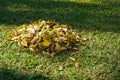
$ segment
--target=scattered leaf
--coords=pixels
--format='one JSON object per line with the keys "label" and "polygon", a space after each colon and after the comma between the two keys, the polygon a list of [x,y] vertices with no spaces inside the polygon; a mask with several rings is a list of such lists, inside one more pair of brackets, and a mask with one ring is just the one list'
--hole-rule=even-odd
{"label": "scattered leaf", "polygon": [[61,71],[63,70],[63,65],[60,65],[58,70]]}
{"label": "scattered leaf", "polygon": [[80,65],[80,63],[79,62],[75,62],[75,66],[77,69]]}
{"label": "scattered leaf", "polygon": [[73,50],[75,51],[79,51],[79,49],[74,47]]}
{"label": "scattered leaf", "polygon": [[77,60],[73,57],[69,57],[70,60],[75,61]]}

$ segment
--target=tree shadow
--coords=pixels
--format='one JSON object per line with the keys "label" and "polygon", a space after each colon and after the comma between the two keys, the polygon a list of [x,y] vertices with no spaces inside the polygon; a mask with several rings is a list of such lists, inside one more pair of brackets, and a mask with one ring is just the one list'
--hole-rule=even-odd
{"label": "tree shadow", "polygon": [[31,75],[20,73],[22,72],[18,72],[14,70],[10,69],[4,69],[0,68],[0,80],[52,80],[50,79],[49,78],[42,75],[43,74],[39,74],[35,75],[37,74],[33,75],[32,74],[32,78]]}
{"label": "tree shadow", "polygon": [[[120,18],[119,12],[120,12],[118,8],[119,8],[119,6],[117,2],[109,1],[105,3],[100,4],[94,3],[80,3],[64,1],[40,0],[1,0],[0,3],[0,24],[11,25],[20,25],[25,23],[29,23],[36,20],[40,19],[49,20],[55,20],[59,23],[68,24],[72,26],[73,28],[83,30],[83,29],[90,30],[111,31],[109,32],[119,32],[120,28],[119,24]],[[119,11],[116,11],[117,10]]]}

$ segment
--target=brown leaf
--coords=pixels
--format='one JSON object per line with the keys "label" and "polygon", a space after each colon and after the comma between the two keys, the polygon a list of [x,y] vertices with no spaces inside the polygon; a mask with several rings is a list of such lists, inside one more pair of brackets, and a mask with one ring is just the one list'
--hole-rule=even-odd
{"label": "brown leaf", "polygon": [[61,47],[59,43],[55,43],[55,51],[58,52],[60,51],[60,47]]}
{"label": "brown leaf", "polygon": [[62,46],[61,48],[60,46],[60,51],[64,51],[68,49],[67,48]]}
{"label": "brown leaf", "polygon": [[37,36],[35,37],[31,40],[31,44],[35,44],[33,43],[37,42],[38,38]]}

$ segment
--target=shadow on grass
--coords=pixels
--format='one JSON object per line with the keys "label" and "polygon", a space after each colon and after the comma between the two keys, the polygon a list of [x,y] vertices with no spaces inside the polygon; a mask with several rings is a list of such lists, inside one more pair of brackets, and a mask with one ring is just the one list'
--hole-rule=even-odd
{"label": "shadow on grass", "polygon": [[72,26],[73,28],[81,30],[85,29],[88,30],[97,30],[104,31],[119,32],[120,28],[119,23],[119,6],[117,2],[109,1],[108,1],[104,3],[79,3],[75,2],[63,1],[39,0],[0,0],[0,24],[11,25],[18,25],[26,23],[30,23],[31,22],[39,19],[52,20],[56,20],[56,22],[64,24],[68,24]]}
{"label": "shadow on grass", "polygon": [[0,69],[0,80],[39,80],[37,79],[42,80],[51,80],[49,78],[44,76],[40,74],[41,75],[31,75],[33,76],[26,74],[22,74],[24,73],[17,72],[14,70],[4,69]]}

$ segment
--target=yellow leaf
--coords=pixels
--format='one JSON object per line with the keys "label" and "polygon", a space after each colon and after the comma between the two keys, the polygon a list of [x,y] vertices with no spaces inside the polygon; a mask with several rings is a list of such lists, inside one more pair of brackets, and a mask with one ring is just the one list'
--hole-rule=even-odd
{"label": "yellow leaf", "polygon": [[27,48],[28,44],[27,46],[28,43],[26,38],[23,38],[21,41],[21,45],[26,46]]}
{"label": "yellow leaf", "polygon": [[50,25],[54,25],[55,23],[55,21],[49,20],[45,22],[47,23],[46,24]]}
{"label": "yellow leaf", "polygon": [[29,44],[29,48],[31,51],[35,51],[35,45],[31,44],[30,46]]}
{"label": "yellow leaf", "polygon": [[15,32],[14,35],[17,36],[21,34],[20,32]]}
{"label": "yellow leaf", "polygon": [[77,48],[73,48],[74,51],[79,51],[79,49]]}
{"label": "yellow leaf", "polygon": [[83,38],[83,41],[86,41],[87,39],[88,38]]}
{"label": "yellow leaf", "polygon": [[80,65],[80,63],[79,62],[75,62],[75,66],[77,69]]}
{"label": "yellow leaf", "polygon": [[26,30],[25,34],[35,33],[35,32],[34,28],[29,27],[28,29],[27,27],[27,32]]}
{"label": "yellow leaf", "polygon": [[47,47],[51,45],[49,44],[53,43],[49,40],[44,40],[43,42],[43,46]]}
{"label": "yellow leaf", "polygon": [[37,31],[41,30],[40,29],[40,26],[36,25],[34,25],[34,29]]}
{"label": "yellow leaf", "polygon": [[12,39],[11,35],[10,37],[9,35],[6,39],[9,41]]}
{"label": "yellow leaf", "polygon": [[88,39],[86,38],[79,38],[80,41],[86,41]]}
{"label": "yellow leaf", "polygon": [[22,25],[18,27],[17,30],[19,32],[21,32],[26,29],[26,25]]}
{"label": "yellow leaf", "polygon": [[69,57],[70,60],[75,61],[77,60],[73,57]]}
{"label": "yellow leaf", "polygon": [[15,41],[14,40],[20,39],[20,36],[13,36],[11,40]]}
{"label": "yellow leaf", "polygon": [[29,48],[31,51],[35,51],[34,48],[31,47]]}

